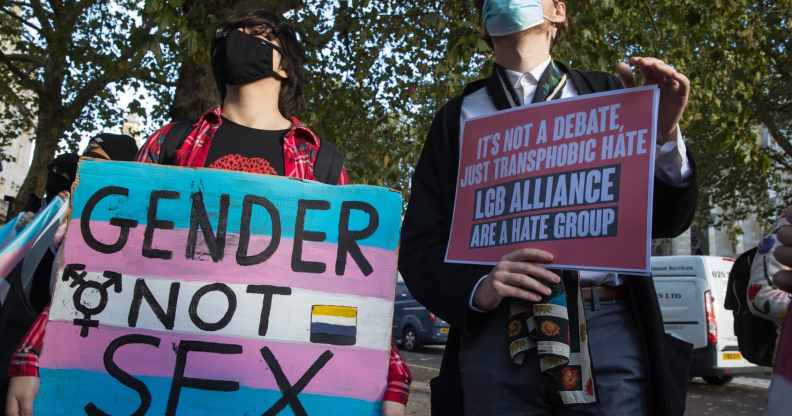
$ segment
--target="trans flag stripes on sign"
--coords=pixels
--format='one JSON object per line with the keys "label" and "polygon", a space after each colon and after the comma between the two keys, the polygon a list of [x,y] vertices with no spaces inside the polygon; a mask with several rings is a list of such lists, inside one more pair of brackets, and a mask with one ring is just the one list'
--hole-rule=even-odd
{"label": "trans flag stripes on sign", "polygon": [[57,282],[41,360],[42,389],[36,404],[37,414],[236,414],[377,415],[386,384],[402,197],[396,192],[371,186],[329,186],[313,182],[235,172],[165,167],[130,163],[82,161],[79,170],[79,185],[74,193],[72,214],[64,248],[64,267]]}

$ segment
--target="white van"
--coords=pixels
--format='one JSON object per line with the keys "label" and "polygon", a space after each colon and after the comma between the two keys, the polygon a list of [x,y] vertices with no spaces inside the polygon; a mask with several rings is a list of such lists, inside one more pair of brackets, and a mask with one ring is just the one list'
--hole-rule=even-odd
{"label": "white van", "polygon": [[693,345],[693,359],[690,377],[701,377],[710,384],[722,385],[730,382],[735,374],[762,373],[764,369],[745,360],[739,351],[737,338],[734,333],[732,312],[724,308],[724,302],[727,289],[728,275],[734,263],[734,259],[722,257],[706,256],[664,256],[651,258],[651,267],[666,332]]}

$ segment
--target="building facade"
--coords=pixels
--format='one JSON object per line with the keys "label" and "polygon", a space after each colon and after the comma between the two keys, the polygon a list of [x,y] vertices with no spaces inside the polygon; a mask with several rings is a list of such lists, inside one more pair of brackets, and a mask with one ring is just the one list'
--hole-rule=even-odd
{"label": "building facade", "polygon": [[31,163],[34,145],[31,134],[28,132],[18,137],[8,146],[3,151],[14,160],[2,162],[2,171],[0,171],[0,222],[4,222],[6,215],[10,206],[17,194],[28,172]]}

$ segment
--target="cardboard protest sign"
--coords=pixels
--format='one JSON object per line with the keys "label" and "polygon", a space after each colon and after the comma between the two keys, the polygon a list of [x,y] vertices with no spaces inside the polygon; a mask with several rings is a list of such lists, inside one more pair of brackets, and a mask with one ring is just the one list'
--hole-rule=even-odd
{"label": "cardboard protest sign", "polygon": [[41,360],[41,390],[36,403],[36,414],[73,414],[240,415],[247,414],[378,415],[388,369],[401,204],[400,193],[371,186],[332,186],[306,181],[208,169],[186,169],[130,163],[83,161],[79,169],[79,184],[73,196],[73,209],[64,249],[64,267],[56,287]]}
{"label": "cardboard protest sign", "polygon": [[642,87],[543,103],[499,112],[489,116],[466,120],[462,131],[458,177],[452,226],[446,257],[447,262],[482,264],[494,264],[510,251],[525,247],[539,248],[554,253],[553,267],[629,272],[649,274],[654,159],[659,91],[656,87]]}

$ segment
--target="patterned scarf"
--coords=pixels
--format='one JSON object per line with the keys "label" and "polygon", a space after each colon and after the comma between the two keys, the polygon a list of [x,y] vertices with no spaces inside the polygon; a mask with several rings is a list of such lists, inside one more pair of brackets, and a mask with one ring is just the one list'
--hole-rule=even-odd
{"label": "patterned scarf", "polygon": [[[561,274],[562,280],[559,284],[551,285],[552,293],[537,303],[514,300],[510,301],[510,313],[507,322],[507,344],[510,356],[515,365],[524,365],[526,352],[536,348],[540,363],[540,371],[551,376],[556,384],[556,388],[563,403],[567,405],[592,403],[597,402],[588,343],[588,337],[580,286],[579,273],[571,271],[565,271]],[[561,98],[562,93],[567,81],[567,75],[552,61],[540,78],[532,102],[537,103]],[[507,93],[513,106],[521,101],[509,82],[504,69],[496,65],[496,71]]]}
{"label": "patterned scarf", "polygon": [[551,286],[552,294],[535,303],[513,300],[510,304],[510,316],[507,322],[507,340],[510,356],[515,365],[523,365],[526,353],[536,347],[540,365],[540,371],[551,376],[561,399],[564,404],[579,404],[596,402],[596,397],[588,345],[587,329],[578,275],[576,271],[564,271],[561,283]]}

